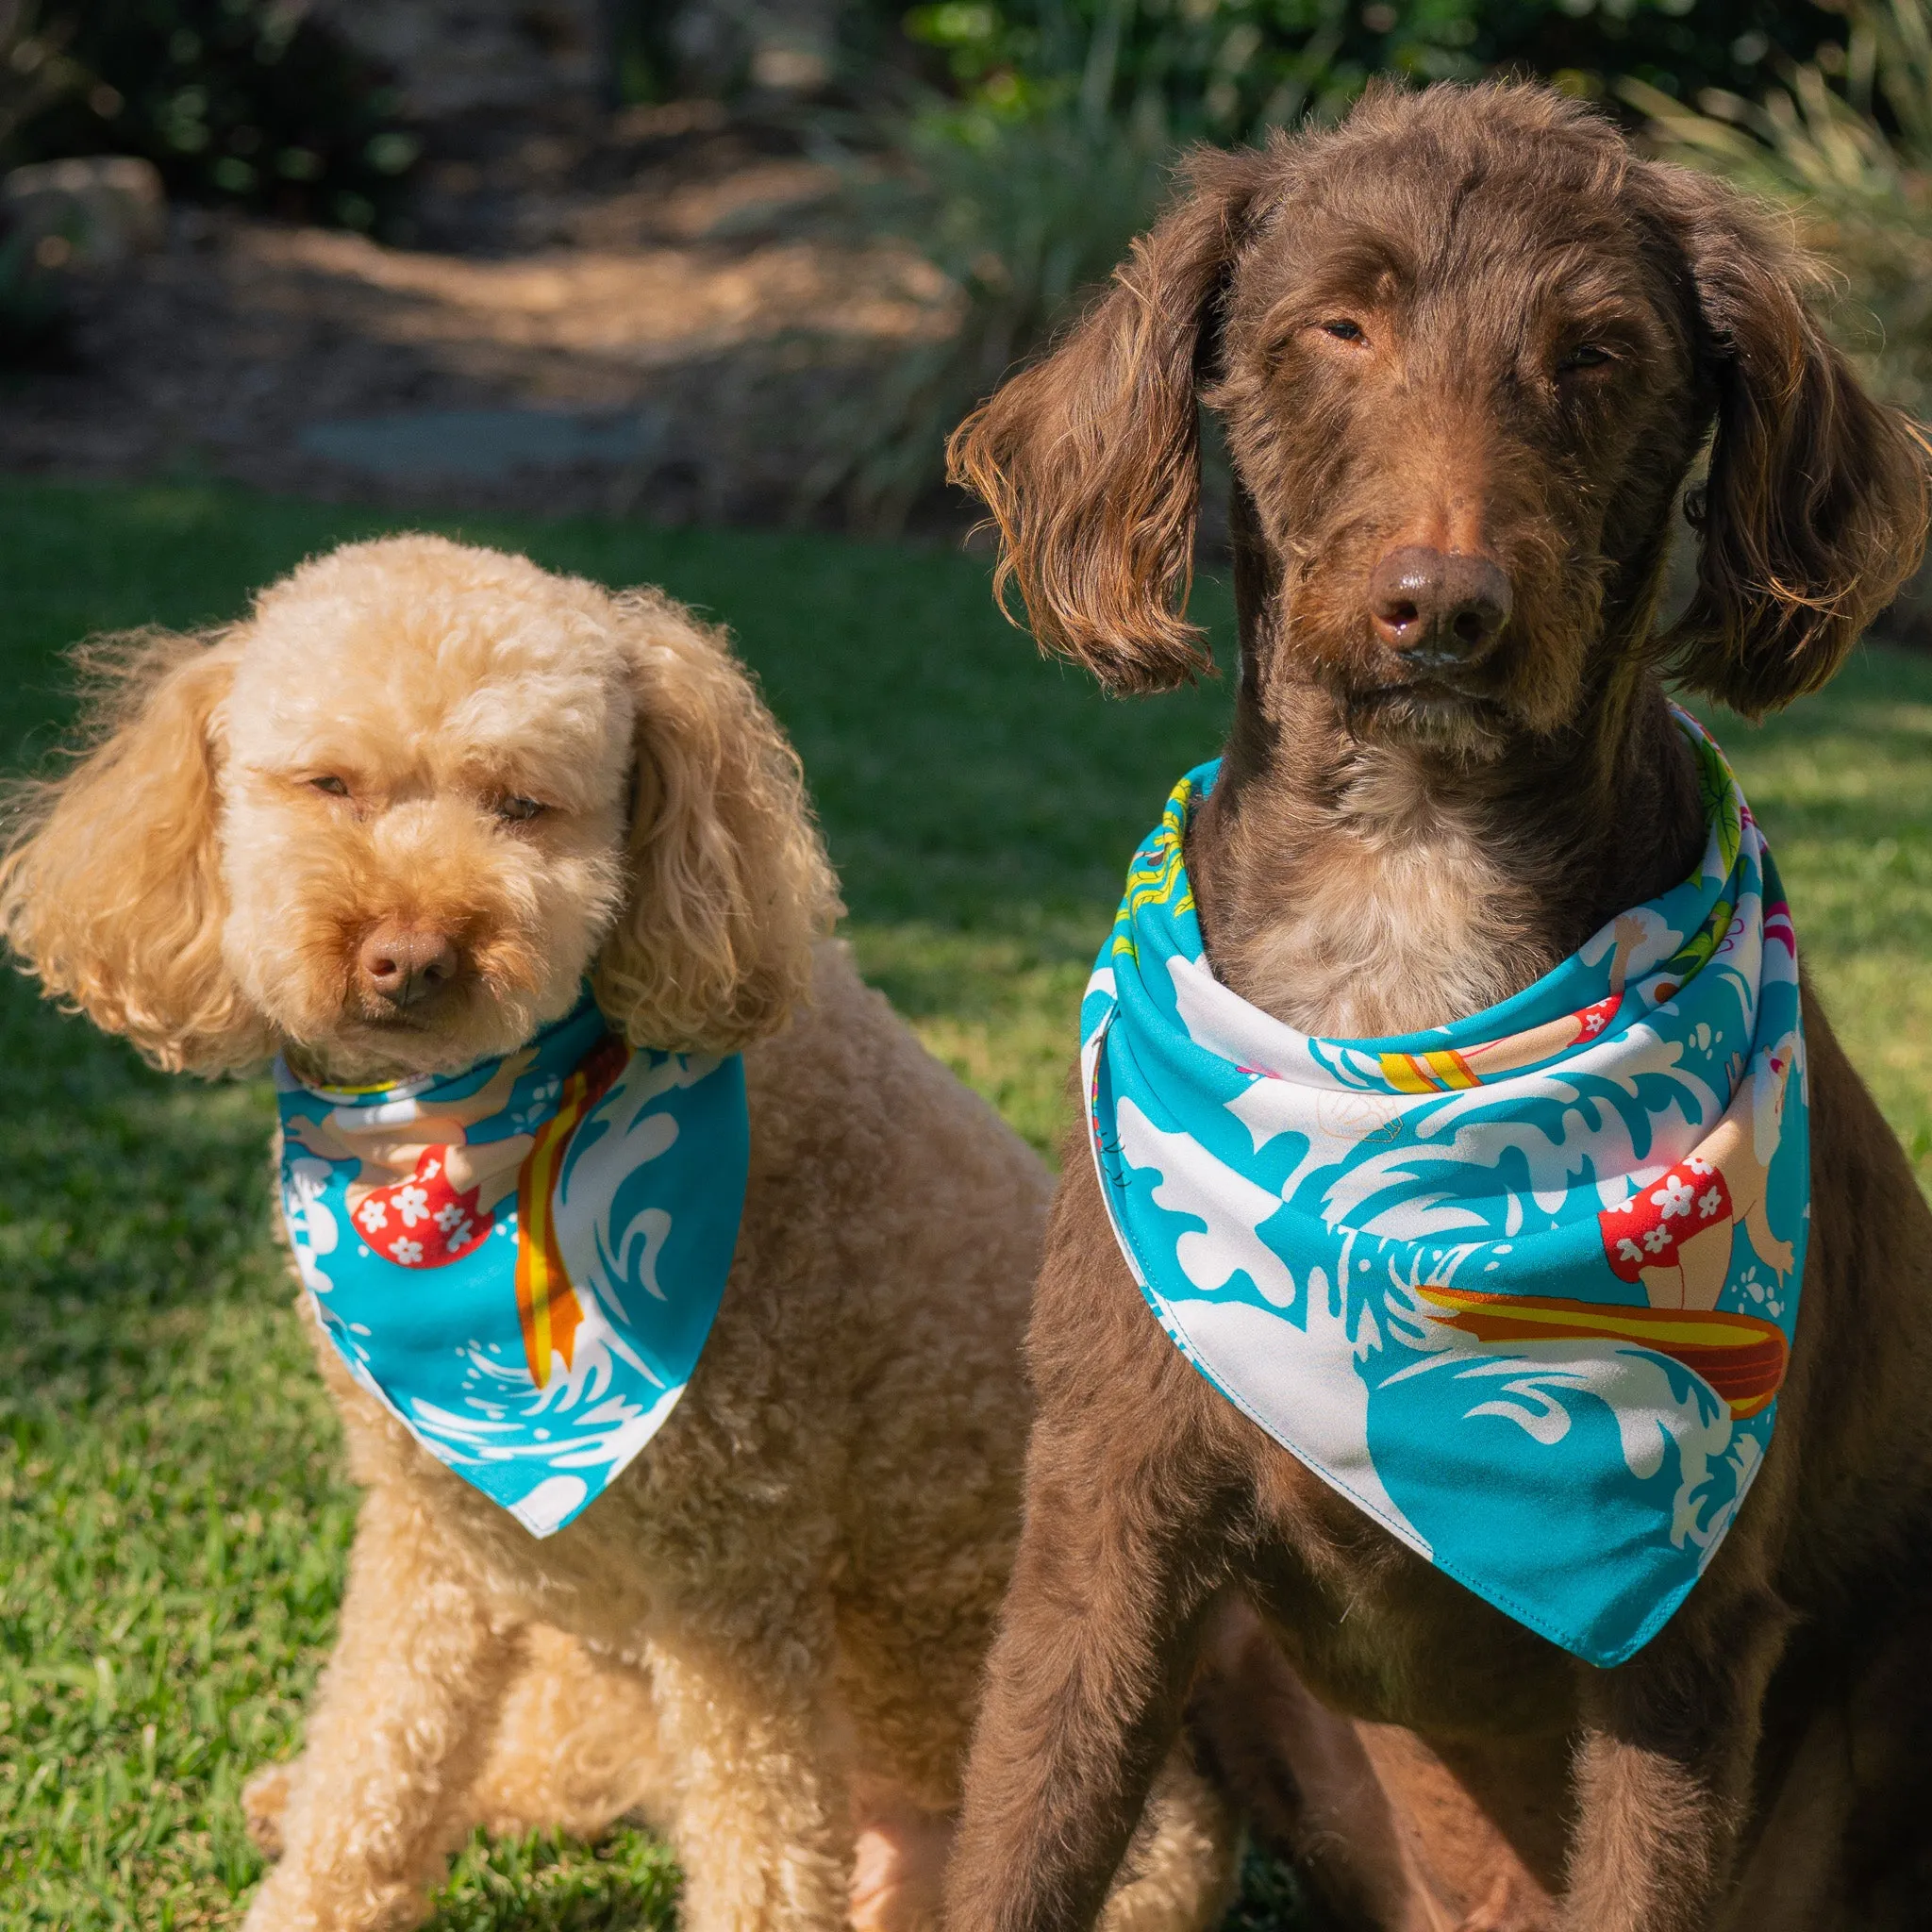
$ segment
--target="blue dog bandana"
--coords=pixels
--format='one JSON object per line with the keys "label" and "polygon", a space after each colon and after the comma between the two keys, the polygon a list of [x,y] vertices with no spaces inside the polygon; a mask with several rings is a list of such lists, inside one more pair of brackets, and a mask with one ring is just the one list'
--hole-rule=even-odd
{"label": "blue dog bandana", "polygon": [[626,1048],[588,996],[519,1052],[464,1072],[368,1090],[309,1087],[277,1061],[283,1212],[296,1263],[328,1335],[355,1376],[435,1456],[542,1538],[564,1526],[609,1486],[653,1437],[681,1396],[712,1324],[735,1249],[748,1173],[749,1131],[742,1061]]}
{"label": "blue dog bandana", "polygon": [[1727,1531],[1768,1447],[1795,1323],[1808,1223],[1809,1164],[1794,933],[1771,857],[1718,747],[1680,713],[1697,758],[1710,837],[1690,878],[1616,919],[1550,974],[1491,1010],[1410,1037],[1352,1041],[1309,1038],[1262,1013],[1217,981],[1205,956],[1182,847],[1191,809],[1214,784],[1218,762],[1189,774],[1138,855],[1083,1005],[1083,1086],[1101,1189],[1128,1267],[1168,1334],[1196,1369],[1277,1442],[1433,1564],[1531,1629],[1599,1666],[1620,1663],[1647,1642],[1687,1595]]}

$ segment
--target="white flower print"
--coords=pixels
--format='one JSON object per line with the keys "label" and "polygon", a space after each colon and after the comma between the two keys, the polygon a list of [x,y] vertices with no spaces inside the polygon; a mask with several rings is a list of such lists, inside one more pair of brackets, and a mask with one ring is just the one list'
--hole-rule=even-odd
{"label": "white flower print", "polygon": [[424,1162],[421,1172],[422,1177],[425,1179],[434,1178],[441,1170],[441,1163],[433,1158]]}
{"label": "white flower print", "polygon": [[1642,1251],[1635,1240],[1625,1237],[1619,1241],[1617,1250],[1620,1258],[1627,1262],[1641,1261]]}
{"label": "white flower print", "polygon": [[357,1213],[357,1220],[367,1230],[372,1232],[381,1229],[387,1223],[387,1211],[383,1202],[372,1196],[366,1199]]}
{"label": "white flower print", "polygon": [[1665,1219],[1689,1215],[1693,1196],[1693,1189],[1688,1181],[1677,1175],[1673,1175],[1666,1180],[1663,1186],[1650,1196],[1652,1203],[1659,1208]]}
{"label": "white flower print", "polygon": [[1698,1207],[1700,1218],[1708,1220],[1718,1212],[1722,1203],[1722,1194],[1719,1189],[1713,1186],[1698,1198]]}
{"label": "white flower print", "polygon": [[406,1227],[414,1227],[418,1222],[428,1218],[427,1193],[425,1189],[415,1185],[406,1185],[398,1189],[393,1198],[399,1215]]}
{"label": "white flower print", "polygon": [[1708,1176],[1713,1171],[1710,1162],[1700,1156],[1692,1155],[1685,1161],[1684,1166],[1688,1173],[1700,1177]]}
{"label": "white flower print", "polygon": [[1659,1252],[1669,1244],[1671,1237],[1667,1229],[1660,1225],[1647,1230],[1643,1238],[1644,1248],[1653,1255]]}
{"label": "white flower print", "polygon": [[459,1224],[446,1233],[445,1247],[447,1252],[453,1254],[461,1249],[474,1233],[474,1223],[466,1217],[459,1219]]}
{"label": "white flower print", "polygon": [[446,1203],[434,1216],[435,1225],[445,1234],[464,1218],[463,1210],[454,1203]]}
{"label": "white flower print", "polygon": [[421,1261],[424,1250],[421,1242],[406,1238],[398,1238],[391,1246],[390,1251],[396,1260],[403,1265],[412,1265]]}

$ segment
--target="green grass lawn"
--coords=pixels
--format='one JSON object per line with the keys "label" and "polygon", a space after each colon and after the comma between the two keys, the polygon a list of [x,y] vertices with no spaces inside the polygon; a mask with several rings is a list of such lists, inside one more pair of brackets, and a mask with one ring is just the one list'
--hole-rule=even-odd
{"label": "green grass lawn", "polygon": [[[289,1312],[290,1288],[268,1240],[268,1089],[163,1079],[8,977],[0,989],[0,1927],[231,1924],[259,1866],[240,1827],[237,1790],[255,1764],[289,1752],[331,1626],[354,1505],[340,1473],[338,1434]],[[1139,704],[1107,704],[992,615],[981,566],[957,557],[788,537],[473,520],[444,527],[618,584],[652,579],[729,623],[802,751],[845,888],[859,960],[939,1052],[1042,1148],[1056,1132],[1079,986],[1111,913],[1125,858],[1180,770],[1214,749],[1226,699],[1220,689]],[[1932,662],[1873,649],[1830,691],[1758,733],[1720,725],[1785,872],[1809,968],[1923,1174],[1932,1176],[1932,985],[1920,971],[1932,923]],[[60,650],[103,627],[219,621],[242,612],[249,591],[320,546],[392,526],[377,514],[195,488],[86,491],[0,483],[0,763],[33,759],[67,716]],[[468,1850],[441,1901],[437,1932],[663,1923],[675,1881],[662,1851],[639,1833],[591,1849],[541,1840]],[[1256,1929],[1290,1922],[1279,1876],[1255,1871],[1241,1919]],[[1208,584],[1200,604],[1225,645],[1227,601]]]}

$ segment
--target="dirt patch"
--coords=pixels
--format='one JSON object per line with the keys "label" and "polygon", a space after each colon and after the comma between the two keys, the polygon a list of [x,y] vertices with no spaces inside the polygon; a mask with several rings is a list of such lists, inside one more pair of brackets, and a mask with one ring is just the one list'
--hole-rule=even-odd
{"label": "dirt patch", "polygon": [[78,282],[69,366],[13,375],[0,391],[0,468],[50,475],[128,477],[195,470],[284,491],[535,510],[634,512],[659,520],[766,521],[796,511],[798,483],[822,453],[823,425],[875,381],[907,341],[947,326],[950,291],[918,257],[855,233],[832,218],[841,174],[806,155],[798,131],[699,106],[638,110],[607,122],[586,107],[507,128],[483,123],[441,130],[407,246],[192,208],[173,212],[166,246],[108,281]]}

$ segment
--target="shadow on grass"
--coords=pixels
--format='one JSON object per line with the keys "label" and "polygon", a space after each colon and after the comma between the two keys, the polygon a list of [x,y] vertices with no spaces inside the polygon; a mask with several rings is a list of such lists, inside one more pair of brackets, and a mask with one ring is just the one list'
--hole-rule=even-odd
{"label": "shadow on grass", "polygon": [[478,1831],[461,1852],[424,1932],[659,1932],[675,1924],[680,1881],[676,1864],[667,1848],[641,1829],[619,1828],[592,1848],[552,1832],[534,1832],[521,1838],[491,1840]]}

